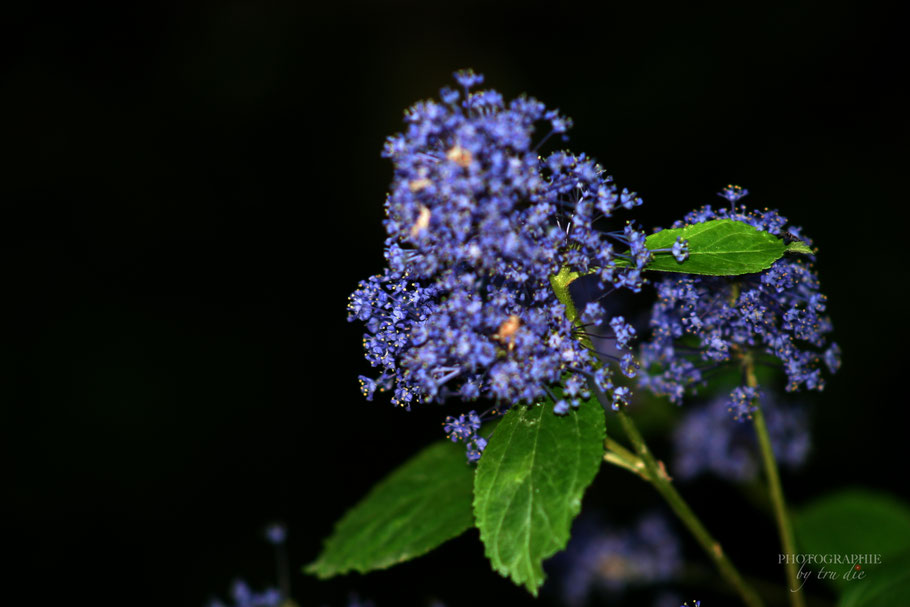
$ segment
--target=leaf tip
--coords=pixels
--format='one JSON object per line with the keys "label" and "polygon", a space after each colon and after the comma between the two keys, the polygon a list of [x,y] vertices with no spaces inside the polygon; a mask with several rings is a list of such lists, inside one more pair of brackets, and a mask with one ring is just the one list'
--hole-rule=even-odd
{"label": "leaf tip", "polygon": [[792,242],[787,245],[785,251],[791,253],[808,254],[810,255],[815,254],[815,251],[804,242],[800,240]]}
{"label": "leaf tip", "polygon": [[323,579],[329,576],[324,576],[322,570],[322,565],[320,559],[318,559],[301,567],[302,572],[305,574],[314,576]]}

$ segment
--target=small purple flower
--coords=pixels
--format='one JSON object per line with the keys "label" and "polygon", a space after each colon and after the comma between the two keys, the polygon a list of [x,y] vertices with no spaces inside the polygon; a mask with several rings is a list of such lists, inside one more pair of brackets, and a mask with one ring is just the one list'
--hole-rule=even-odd
{"label": "small purple flower", "polygon": [[666,248],[652,249],[648,250],[650,254],[661,253],[668,253],[672,254],[676,261],[681,263],[687,259],[689,255],[688,241],[684,240],[678,236],[672,247]]}
{"label": "small purple flower", "polygon": [[453,442],[463,441],[474,436],[481,426],[481,420],[475,411],[471,411],[466,415],[461,415],[457,418],[448,416],[444,425],[444,430]]}
{"label": "small purple flower", "polygon": [[467,442],[466,455],[469,462],[477,462],[481,456],[483,451],[487,445],[487,440],[484,438],[476,435],[471,441]]}
{"label": "small purple flower", "polygon": [[483,438],[478,435],[482,422],[481,418],[476,411],[471,411],[466,415],[461,415],[457,418],[451,416],[447,417],[443,428],[451,442],[463,442],[467,447],[467,453],[469,461],[476,461],[482,453],[487,443],[486,439]]}
{"label": "small purple flower", "polygon": [[618,347],[623,348],[627,346],[636,332],[634,328],[621,316],[615,316],[610,322],[610,326],[614,330]]}
{"label": "small purple flower", "polygon": [[624,386],[620,386],[613,389],[613,398],[612,409],[617,412],[622,406],[626,406],[631,395],[630,389]]}
{"label": "small purple flower", "polygon": [[678,237],[676,242],[672,246],[671,253],[678,262],[682,262],[686,260],[689,254],[688,242],[679,237]]}
{"label": "small purple flower", "polygon": [[749,193],[748,190],[736,185],[727,185],[718,195],[733,203],[734,203]]}
{"label": "small purple flower", "polygon": [[456,72],[454,76],[457,82],[462,85],[466,89],[470,89],[483,83],[484,79],[483,75],[474,73],[472,70],[467,69]]}
{"label": "small purple flower", "polygon": [[758,397],[759,392],[756,388],[749,386],[736,386],[731,392],[726,402],[727,410],[732,413],[732,417],[736,420],[741,420],[750,419],[752,414],[755,410],[754,400]]}

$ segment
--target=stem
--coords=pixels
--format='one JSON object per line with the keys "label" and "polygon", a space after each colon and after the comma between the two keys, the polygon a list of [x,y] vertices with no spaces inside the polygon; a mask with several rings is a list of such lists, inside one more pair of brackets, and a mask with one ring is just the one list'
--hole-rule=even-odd
{"label": "stem", "polygon": [[[786,603],[786,595],[790,594],[788,590],[775,583],[757,577],[746,576],[746,580],[751,584],[764,599],[775,605]],[[685,564],[682,573],[683,578],[695,586],[711,588],[716,587],[716,576],[712,569],[696,564]],[[807,607],[835,607],[835,601],[823,599],[806,594]]]}
{"label": "stem", "polygon": [[605,445],[606,451],[603,459],[607,462],[632,472],[637,475],[650,482],[650,478],[645,465],[643,461],[612,438],[607,436],[605,440]]}
{"label": "stem", "polygon": [[711,535],[672,484],[663,466],[655,459],[633,421],[624,411],[620,409],[617,413],[624,430],[645,464],[649,474],[648,479],[696,539],[722,575],[749,607],[762,607],[763,601],[750,585],[746,583],[720,545]]}
{"label": "stem", "polygon": [[286,549],[283,542],[276,545],[276,565],[282,601],[290,599],[290,579],[288,573],[288,559]]}
{"label": "stem", "polygon": [[635,463],[630,462],[614,453],[610,452],[606,452],[603,458],[606,462],[629,471],[641,477],[646,480],[650,480],[646,472]]}
{"label": "stem", "polygon": [[[749,607],[764,607],[761,598],[744,580],[722,549],[673,486],[664,466],[654,458],[633,421],[621,408],[617,413],[624,429],[636,453],[631,453],[610,437],[606,443],[608,450],[604,457],[607,462],[631,470],[652,484],[695,537],[721,573]],[[550,281],[557,298],[565,306],[567,319],[577,326],[581,325],[578,313],[569,291],[569,284],[580,275],[563,266],[558,274],[551,277]],[[591,380],[590,387],[606,411],[612,407],[603,392]],[[581,340],[590,346],[590,340],[584,335]]]}
{"label": "stem", "polygon": [[641,460],[617,441],[608,436],[605,438],[605,446],[607,450],[615,453],[627,461],[632,462],[637,462]]}
{"label": "stem", "polygon": [[[576,308],[569,292],[569,284],[580,276],[579,272],[574,272],[565,267],[563,267],[558,274],[551,276],[550,281],[557,298],[566,308],[566,315],[570,322],[576,325],[580,324]],[[584,338],[585,343],[590,344],[590,339]]]}
{"label": "stem", "polygon": [[[795,554],[796,550],[793,529],[788,513],[785,501],[781,482],[768,431],[762,411],[756,398],[754,405],[753,420],[768,484],[768,489],[772,504],[779,533],[781,545],[785,553],[789,555]],[[805,607],[805,601],[798,580],[796,563],[787,558],[786,567],[786,574],[789,590],[791,607]],[[742,359],[746,377],[747,385],[756,389],[758,385],[754,367],[754,361],[750,354],[745,354]]]}

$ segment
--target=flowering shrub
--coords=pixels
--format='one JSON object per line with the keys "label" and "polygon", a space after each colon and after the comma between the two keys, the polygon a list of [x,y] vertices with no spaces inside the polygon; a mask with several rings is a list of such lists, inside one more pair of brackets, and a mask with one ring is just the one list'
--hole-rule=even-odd
{"label": "flowering shrub", "polygon": [[[493,568],[535,594],[545,578],[541,562],[566,547],[583,495],[605,462],[634,473],[655,487],[712,561],[731,590],[752,607],[763,603],[677,491],[666,465],[651,452],[633,418],[636,385],[680,404],[685,394],[711,398],[710,373],[727,369],[742,375],[731,392],[689,412],[675,433],[679,457],[674,465],[683,478],[707,469],[736,479],[754,475],[762,461],[784,552],[794,552],[793,538],[776,463],[799,464],[806,455],[805,423],[798,412],[772,406],[767,397],[776,387],[758,385],[759,366],[776,366],[787,376],[786,390],[822,390],[824,374],[837,371],[840,354],[814,269],[813,244],[774,210],[752,211],[736,204],[748,191],[731,185],[721,193],[730,208],[701,207],[666,229],[647,233],[630,214],[643,202],[636,193],[619,187],[590,156],[565,150],[544,151],[548,142],[565,140],[572,121],[527,95],[507,102],[496,90],[480,90],[483,77],[468,70],[455,73],[456,86],[441,89],[438,100],[419,101],[406,112],[404,131],[387,139],[383,153],[393,164],[393,178],[385,204],[385,270],[361,282],[348,300],[348,320],[363,323],[365,357],[376,372],[359,378],[364,397],[406,408],[466,402],[462,411],[440,420],[447,439],[427,447],[384,479],[338,522],[321,555],[305,569],[319,577],[383,568],[421,555],[475,526]],[[563,581],[574,602],[582,602],[595,577],[607,586],[670,579],[679,566],[679,549],[653,520],[630,532],[599,536],[562,558],[575,559]],[[618,310],[617,296],[650,297],[652,282],[657,294],[644,338]],[[582,277],[593,283],[595,293],[583,301],[573,294],[573,282]],[[746,452],[736,427],[756,432]],[[787,566],[788,584],[796,590],[796,568]]]}

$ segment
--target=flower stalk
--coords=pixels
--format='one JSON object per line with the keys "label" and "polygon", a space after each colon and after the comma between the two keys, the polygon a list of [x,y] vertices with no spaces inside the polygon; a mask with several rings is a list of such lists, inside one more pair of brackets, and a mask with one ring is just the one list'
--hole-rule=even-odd
{"label": "flower stalk", "polygon": [[[788,514],[779,473],[768,430],[762,410],[756,397],[754,404],[753,420],[768,484],[768,489],[783,550],[786,554],[794,554],[796,550],[793,528]],[[805,600],[799,583],[795,561],[786,559],[786,573],[791,607],[805,607]],[[750,353],[745,353],[742,358],[747,385],[752,388],[758,388],[758,383],[755,372],[755,363]]]}
{"label": "flower stalk", "polygon": [[608,436],[605,440],[604,444],[605,448],[604,461],[616,466],[627,470],[650,482],[650,477],[646,467],[642,459],[636,456],[615,440]]}

